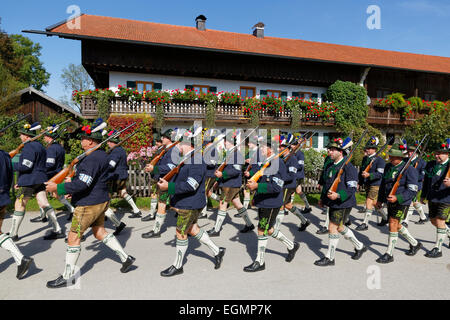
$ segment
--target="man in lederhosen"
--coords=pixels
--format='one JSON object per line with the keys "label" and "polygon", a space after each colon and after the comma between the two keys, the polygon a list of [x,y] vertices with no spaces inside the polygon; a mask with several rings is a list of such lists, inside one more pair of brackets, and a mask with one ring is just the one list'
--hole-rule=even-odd
{"label": "man in lederhosen", "polygon": [[[225,252],[225,248],[219,247],[210,239],[207,233],[198,226],[197,221],[203,207],[206,206],[205,190],[206,170],[206,165],[202,158],[202,154],[199,152],[179,168],[178,174],[169,182],[163,179],[158,182],[158,187],[163,191],[167,191],[170,196],[170,202],[171,206],[178,214],[177,218],[176,237],[176,255],[174,263],[168,268],[161,272],[161,276],[168,277],[183,273],[183,260],[187,250],[189,241],[188,234],[207,246],[213,252],[215,261],[215,269],[219,269]],[[184,156],[194,149],[195,136],[193,132],[189,130],[185,134],[183,139],[177,147]]]}
{"label": "man in lederhosen", "polygon": [[[47,288],[58,288],[68,286],[70,281],[74,282],[73,277],[76,271],[76,264],[81,252],[81,237],[88,228],[91,226],[93,234],[97,240],[101,241],[118,255],[122,263],[121,273],[125,273],[129,271],[135,259],[135,258],[127,254],[114,235],[107,232],[104,227],[105,213],[109,205],[108,180],[109,168],[108,157],[105,151],[99,148],[88,155],[78,163],[75,175],[72,179],[67,178],[66,182],[58,184],[51,182],[46,183],[48,192],[55,192],[59,195],[63,195],[68,194],[72,195],[71,201],[75,208],[67,243],[64,273],[54,280],[47,282]],[[81,136],[81,147],[86,151],[97,146],[103,139],[101,131],[107,126],[100,118],[91,126],[84,126]]]}
{"label": "man in lederhosen", "polygon": [[444,243],[446,236],[450,238],[450,230],[446,224],[450,218],[450,178],[448,178],[448,173],[450,169],[449,153],[450,151],[450,138],[445,142],[434,148],[435,158],[436,160],[429,162],[425,170],[425,176],[423,189],[421,197],[422,202],[428,199],[429,216],[432,223],[436,228],[436,242],[434,248],[426,253],[425,256],[431,258],[442,257],[442,244]]}

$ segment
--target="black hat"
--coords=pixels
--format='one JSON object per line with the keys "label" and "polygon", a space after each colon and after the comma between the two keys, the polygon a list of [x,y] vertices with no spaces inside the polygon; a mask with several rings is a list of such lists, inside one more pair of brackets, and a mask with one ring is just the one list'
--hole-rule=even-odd
{"label": "black hat", "polygon": [[373,136],[367,141],[367,142],[364,148],[365,149],[378,149],[379,143],[379,139],[377,137]]}

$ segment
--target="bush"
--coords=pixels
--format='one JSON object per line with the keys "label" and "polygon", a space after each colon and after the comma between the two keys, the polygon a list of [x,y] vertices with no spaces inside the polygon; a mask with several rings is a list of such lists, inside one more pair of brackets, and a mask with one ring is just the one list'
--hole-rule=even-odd
{"label": "bush", "polygon": [[[19,146],[21,142],[18,131],[21,128],[23,128],[24,124],[27,123],[27,119],[23,120],[15,125],[6,130],[3,134],[0,134],[0,149],[6,152],[10,152]],[[0,118],[0,129],[5,127],[22,116],[24,114],[17,114],[19,115],[12,116],[2,115]]]}
{"label": "bush", "polygon": [[305,175],[310,176],[315,176],[322,168],[324,163],[324,159],[327,153],[328,152],[324,151],[319,152],[312,148],[311,148],[303,152],[305,156],[304,165]]}
{"label": "bush", "polygon": [[404,97],[405,94],[401,93],[392,93],[386,97],[387,99],[390,103],[389,103],[392,109],[396,112],[401,112],[406,106],[407,105],[405,100]]}
{"label": "bush", "polygon": [[421,98],[417,97],[411,97],[407,99],[407,100],[413,108],[413,110],[420,111],[423,109],[423,100]]}

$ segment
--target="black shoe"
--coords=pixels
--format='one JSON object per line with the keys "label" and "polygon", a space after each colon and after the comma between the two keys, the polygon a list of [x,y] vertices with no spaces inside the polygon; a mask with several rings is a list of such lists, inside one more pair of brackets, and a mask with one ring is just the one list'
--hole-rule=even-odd
{"label": "black shoe", "polygon": [[244,270],[246,272],[255,272],[265,270],[265,264],[261,265],[256,261],[254,261],[251,265],[244,267],[243,271]]}
{"label": "black shoe", "polygon": [[148,215],[141,218],[141,221],[150,221],[155,219],[156,215],[157,214],[151,215],[153,214],[148,214]]}
{"label": "black shoe", "polygon": [[350,219],[348,221],[343,224],[348,227],[351,226],[352,223]]}
{"label": "black shoe", "polygon": [[165,270],[161,271],[160,275],[164,277],[168,277],[176,275],[184,273],[183,272],[183,267],[180,267],[178,270],[175,266],[171,265],[170,267]]}
{"label": "black shoe", "polygon": [[384,264],[390,263],[394,261],[394,260],[393,256],[390,255],[386,253],[385,254],[376,260],[376,262]]}
{"label": "black shoe", "polygon": [[293,249],[288,250],[288,254],[286,258],[285,259],[286,262],[291,262],[295,256],[296,252],[300,247],[300,244],[298,242],[294,242],[294,246]]}
{"label": "black shoe", "polygon": [[323,226],[322,225],[318,231],[316,231],[316,234],[321,234],[319,235],[326,234],[328,233],[328,228]]}
{"label": "black shoe", "polygon": [[242,233],[246,233],[250,231],[254,230],[255,226],[252,224],[251,226],[247,226],[247,225],[242,229],[239,231]]}
{"label": "black shoe", "polygon": [[314,262],[315,265],[320,266],[333,266],[335,265],[335,261],[333,260],[328,259],[330,258],[324,257],[323,258]]}
{"label": "black shoe", "polygon": [[226,249],[222,247],[219,248],[219,253],[214,257],[215,259],[215,269],[219,269],[221,265],[223,258]]}
{"label": "black shoe", "polygon": [[18,266],[16,278],[20,280],[28,270],[30,266],[33,261],[33,259],[29,257],[25,256],[23,256],[23,257],[19,266]]}
{"label": "black shoe", "polygon": [[65,234],[61,231],[57,232],[52,231],[46,234],[43,238],[45,240],[57,240],[55,239],[65,238]]}
{"label": "black shoe", "polygon": [[43,218],[40,216],[30,219],[30,222],[34,222],[32,223],[38,222],[42,222],[44,223],[48,221],[48,218],[44,217]]}
{"label": "black shoe", "polygon": [[161,233],[160,232],[156,233],[153,230],[142,234],[142,238],[146,238],[144,239],[151,238],[159,238],[161,237]]}
{"label": "black shoe", "polygon": [[409,256],[414,256],[420,248],[424,247],[423,246],[421,242],[417,242],[419,243],[415,246],[410,245],[410,248],[405,254]]}
{"label": "black shoe", "polygon": [[355,253],[354,254],[351,258],[354,260],[356,260],[360,259],[363,254],[363,253],[367,251],[367,247],[365,246],[363,246],[363,248],[359,250],[355,249]]}
{"label": "black shoe", "polygon": [[381,222],[377,223],[377,226],[384,226],[388,224],[388,220],[386,220],[382,219]]}
{"label": "black shoe", "polygon": [[364,231],[368,230],[368,225],[364,223],[362,223],[362,224],[355,228],[355,230],[360,231]]}
{"label": "black shoe", "polygon": [[[61,274],[58,278],[52,281],[48,281],[46,286],[48,287],[46,288],[58,288],[67,287],[68,285],[66,278],[65,280]],[[73,278],[72,283],[76,282],[75,281]]]}
{"label": "black shoe", "polygon": [[220,236],[220,231],[217,231],[216,233],[215,228],[213,228],[207,231],[207,232],[210,238],[211,237],[216,237]]}
{"label": "black shoe", "polygon": [[424,224],[428,221],[427,217],[426,219],[420,219],[420,220],[415,222],[415,224],[419,224],[420,225]]}
{"label": "black shoe", "polygon": [[407,228],[408,227],[408,223],[406,222],[402,222],[401,224],[405,227]]}
{"label": "black shoe", "polygon": [[284,215],[288,215],[289,214],[289,210],[284,210]]}
{"label": "black shoe", "polygon": [[237,213],[233,216],[237,218],[242,218],[243,214],[238,212],[239,213]]}
{"label": "black shoe", "polygon": [[175,211],[174,217],[177,218],[178,218],[178,212]]}
{"label": "black shoe", "polygon": [[436,248],[434,248],[426,253],[425,256],[426,257],[431,258],[435,258],[442,257],[442,252],[438,251],[438,248],[434,247]]}
{"label": "black shoe", "polygon": [[[9,237],[11,238],[13,242],[17,242],[19,239],[18,235],[17,235],[13,237]],[[9,233],[6,234],[9,235]]]}
{"label": "black shoe", "polygon": [[68,217],[67,220],[67,221],[71,221],[73,217],[73,212],[70,212]]}
{"label": "black shoe", "polygon": [[115,232],[112,234],[115,236],[119,235],[122,230],[126,227],[126,224],[122,222],[121,222],[119,226],[117,227],[116,228]]}
{"label": "black shoe", "polygon": [[[87,239],[86,238],[84,234],[81,236],[81,237],[80,241],[83,242]],[[68,242],[68,238],[66,236],[65,241],[66,244]]]}
{"label": "black shoe", "polygon": [[141,211],[140,211],[136,213],[132,213],[132,214],[127,217],[129,218],[142,218],[142,214]]}
{"label": "black shoe", "polygon": [[309,213],[313,210],[310,208],[306,208],[300,211],[302,212],[300,213],[305,214]]}
{"label": "black shoe", "polygon": [[128,272],[130,268],[135,261],[136,259],[130,255],[129,255],[126,261],[122,263],[122,266],[120,270],[123,274],[124,273]]}
{"label": "black shoe", "polygon": [[298,229],[298,231],[302,232],[306,230],[306,229],[311,223],[308,219],[305,223],[300,225]]}

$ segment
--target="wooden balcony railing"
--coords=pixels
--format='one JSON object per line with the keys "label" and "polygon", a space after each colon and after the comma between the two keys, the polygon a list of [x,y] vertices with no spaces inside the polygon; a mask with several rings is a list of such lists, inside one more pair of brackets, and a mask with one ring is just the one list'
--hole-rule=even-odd
{"label": "wooden balcony railing", "polygon": [[419,119],[423,118],[424,114],[415,111],[407,118],[403,118],[402,113],[396,112],[389,108],[383,108],[375,107],[375,103],[376,99],[372,99],[372,103],[369,106],[369,108],[367,120],[369,124],[392,125],[410,125]]}

